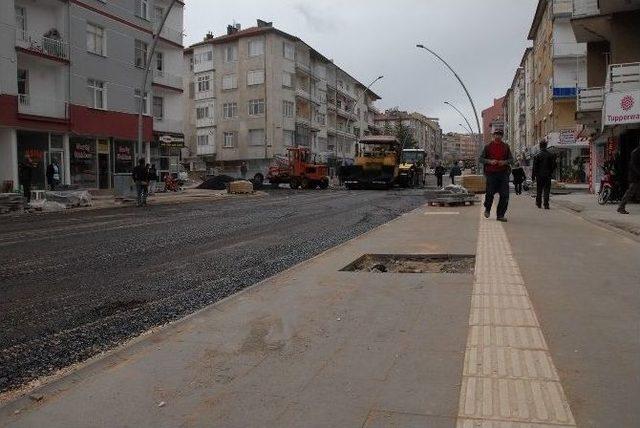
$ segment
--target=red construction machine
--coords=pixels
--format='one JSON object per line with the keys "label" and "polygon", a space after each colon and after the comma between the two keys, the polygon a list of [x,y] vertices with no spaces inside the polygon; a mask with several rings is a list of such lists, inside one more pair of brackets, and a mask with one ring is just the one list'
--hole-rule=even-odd
{"label": "red construction machine", "polygon": [[315,155],[312,154],[308,148],[302,147],[288,147],[286,156],[276,157],[270,166],[267,178],[273,188],[278,188],[280,183],[288,183],[292,189],[302,188],[305,189],[314,189],[318,187],[325,190],[329,185],[328,168],[326,164],[316,162]]}

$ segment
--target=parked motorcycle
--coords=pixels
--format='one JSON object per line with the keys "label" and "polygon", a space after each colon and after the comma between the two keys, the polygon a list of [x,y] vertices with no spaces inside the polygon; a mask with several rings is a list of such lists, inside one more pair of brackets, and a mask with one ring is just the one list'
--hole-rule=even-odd
{"label": "parked motorcycle", "polygon": [[615,175],[611,169],[603,168],[604,174],[601,180],[600,187],[598,194],[598,202],[600,205],[604,205],[608,203],[614,203],[619,201],[622,196],[622,190],[618,181]]}

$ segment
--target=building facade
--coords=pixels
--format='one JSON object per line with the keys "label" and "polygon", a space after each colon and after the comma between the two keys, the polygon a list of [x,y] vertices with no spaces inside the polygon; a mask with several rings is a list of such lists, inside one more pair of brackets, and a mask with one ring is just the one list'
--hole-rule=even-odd
{"label": "building facade", "polygon": [[242,163],[246,163],[251,177],[265,176],[267,166],[275,155],[284,155],[287,147],[300,146],[308,147],[317,158],[330,162],[354,157],[356,138],[376,130],[373,123],[373,102],[380,97],[370,90],[365,92],[365,86],[331,61],[297,37],[279,30],[270,23],[258,20],[257,26],[243,30],[239,25],[229,25],[225,35],[217,37],[209,35],[202,41],[185,50],[188,88],[187,107],[189,120],[185,121],[185,133],[188,137],[191,156],[199,158],[201,167],[216,168],[220,173],[237,174]]}
{"label": "building facade", "polygon": [[[165,30],[161,36],[158,51],[165,53],[161,68],[167,74],[154,73],[144,97],[141,90],[144,70],[157,19],[157,13],[167,7],[169,0],[122,0],[107,3],[95,0],[71,1],[49,0],[36,1],[8,0],[0,4],[0,15],[4,21],[1,27],[0,48],[0,181],[15,189],[19,186],[18,165],[28,154],[35,165],[33,188],[45,188],[45,169],[53,160],[61,166],[61,183],[86,188],[112,188],[118,175],[129,174],[137,157],[152,158],[154,132],[176,131],[176,138],[181,134],[181,112],[172,115],[181,105],[180,94],[175,101],[166,100],[162,107],[165,118],[175,120],[172,124],[155,124],[151,115],[152,107],[161,104],[155,99],[168,90],[181,94],[181,82],[166,82],[170,73],[180,74],[175,66],[181,64],[182,30]],[[141,97],[146,105],[143,120],[143,145],[141,150],[136,146],[138,113]],[[182,29],[182,2],[177,2],[167,21],[172,25]]]}
{"label": "building facade", "polygon": [[637,27],[640,20],[640,1],[632,1],[624,3],[608,0],[574,0],[571,23],[577,41],[587,44],[587,85],[579,90],[577,97],[577,110],[576,117],[581,127],[580,138],[588,142],[590,149],[588,168],[588,180],[592,191],[598,191],[599,184],[605,164],[615,164],[619,171],[618,177],[624,182],[630,152],[640,144],[640,32]]}
{"label": "building facade", "polygon": [[451,164],[455,162],[463,161],[467,165],[475,165],[477,154],[478,154],[476,142],[473,135],[450,132],[442,136],[443,163],[447,164]]}
{"label": "building facade", "polygon": [[504,109],[503,105],[504,101],[504,97],[493,100],[493,105],[482,111],[481,115],[483,123],[483,141],[486,145],[491,142],[493,132],[497,129],[504,130]]}

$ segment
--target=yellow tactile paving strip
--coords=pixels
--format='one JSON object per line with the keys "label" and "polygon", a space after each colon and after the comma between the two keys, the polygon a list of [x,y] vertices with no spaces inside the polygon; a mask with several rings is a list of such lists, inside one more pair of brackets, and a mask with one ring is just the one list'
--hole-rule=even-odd
{"label": "yellow tactile paving strip", "polygon": [[576,427],[575,422],[561,385],[558,376],[517,264],[514,259],[502,224],[493,220],[481,219],[476,257],[475,276],[469,322],[469,331],[466,350],[457,424],[458,428],[467,428]]}

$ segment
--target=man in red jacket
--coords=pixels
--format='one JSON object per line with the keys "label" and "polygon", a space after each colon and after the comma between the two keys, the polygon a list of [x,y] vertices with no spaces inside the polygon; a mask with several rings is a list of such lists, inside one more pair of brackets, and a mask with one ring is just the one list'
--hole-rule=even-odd
{"label": "man in red jacket", "polygon": [[511,165],[513,164],[513,157],[509,146],[503,142],[503,131],[499,129],[493,133],[494,140],[485,146],[479,160],[484,166],[484,172],[486,179],[485,210],[484,214],[485,218],[489,218],[492,205],[495,193],[499,193],[499,201],[497,207],[497,221],[507,222],[505,215],[507,210],[509,197],[509,182]]}

